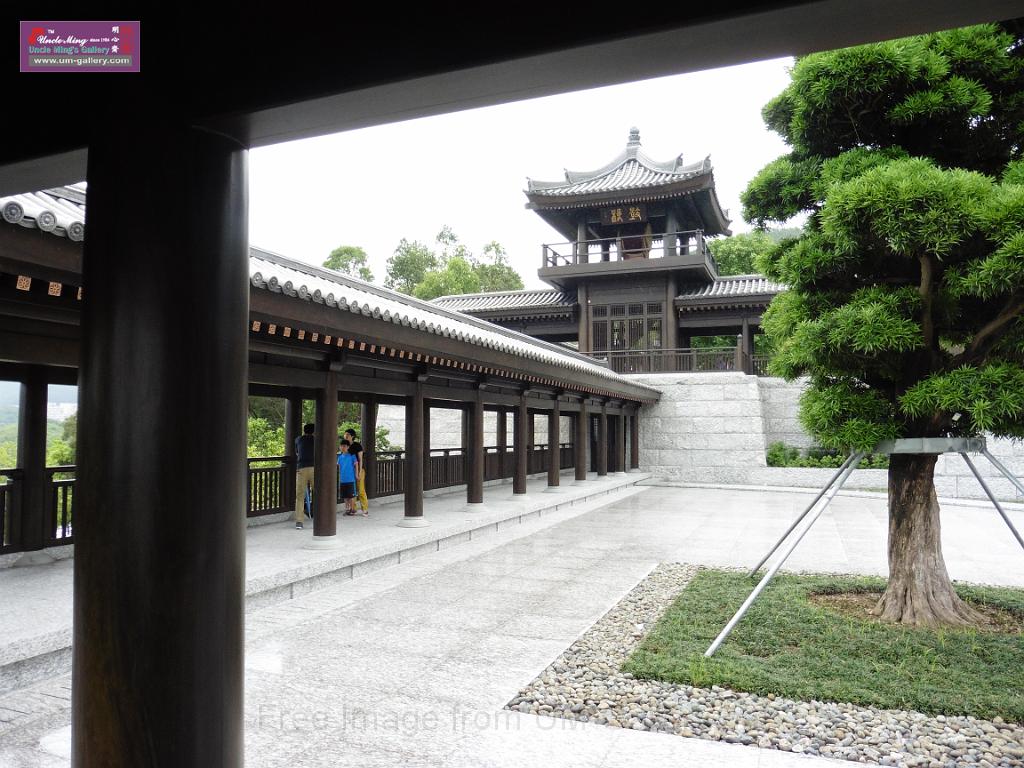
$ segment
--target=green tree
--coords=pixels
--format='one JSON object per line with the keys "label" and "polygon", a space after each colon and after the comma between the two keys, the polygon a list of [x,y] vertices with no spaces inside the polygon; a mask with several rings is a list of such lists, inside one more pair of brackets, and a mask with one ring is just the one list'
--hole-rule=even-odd
{"label": "green tree", "polygon": [[[765,274],[791,288],[773,300],[762,325],[778,346],[772,372],[787,378],[811,377],[801,403],[801,421],[823,446],[866,450],[886,438],[979,435],[1024,436],[1024,189],[1018,156],[1024,107],[1021,38],[1008,27],[986,25],[802,57],[794,65],[790,86],[763,109],[766,122],[793,150],[761,170],[743,194],[745,218],[760,225],[804,212],[810,215],[801,238],[781,243],[759,262]],[[942,558],[938,508],[933,479],[936,455],[893,455],[889,470],[889,582],[875,610],[885,619],[921,625],[955,625],[973,622],[977,616],[954,593]]]}
{"label": "green tree", "polygon": [[372,272],[367,265],[368,259],[366,252],[361,247],[344,245],[334,249],[323,263],[323,266],[350,276],[357,277],[368,282],[372,282],[374,278]]}
{"label": "green tree", "polygon": [[388,263],[386,286],[427,300],[446,295],[491,291],[518,290],[523,288],[522,278],[509,263],[505,249],[495,240],[484,246],[481,257],[474,255],[460,240],[448,225],[444,225],[435,239],[438,251],[431,250],[419,241],[409,242],[403,238]]}
{"label": "green tree", "polygon": [[718,266],[719,275],[738,275],[751,274],[756,273],[755,258],[767,253],[775,243],[768,233],[759,229],[749,233],[745,233],[709,242],[709,246]]}
{"label": "green tree", "polygon": [[385,286],[406,294],[412,294],[417,286],[423,281],[426,274],[430,271],[438,268],[439,264],[437,257],[429,247],[417,241],[409,241],[403,237],[392,256],[387,261]]}
{"label": "green tree", "polygon": [[522,279],[518,272],[509,264],[506,250],[496,241],[492,241],[482,248],[482,255],[473,266],[480,284],[479,291],[486,292],[522,290],[524,286]]}

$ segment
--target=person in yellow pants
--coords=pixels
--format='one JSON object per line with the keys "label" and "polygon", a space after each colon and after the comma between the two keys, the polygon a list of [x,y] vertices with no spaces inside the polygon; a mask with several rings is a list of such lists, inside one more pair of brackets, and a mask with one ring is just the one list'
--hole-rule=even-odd
{"label": "person in yellow pants", "polygon": [[364,450],[353,429],[347,429],[344,436],[350,441],[349,453],[356,455],[358,460],[357,483],[357,500],[363,515],[368,516],[369,509],[368,504],[368,500],[365,489],[365,473]]}

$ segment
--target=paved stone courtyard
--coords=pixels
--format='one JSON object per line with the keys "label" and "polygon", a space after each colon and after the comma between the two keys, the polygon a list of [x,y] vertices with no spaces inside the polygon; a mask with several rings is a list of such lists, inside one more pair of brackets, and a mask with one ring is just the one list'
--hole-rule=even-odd
{"label": "paved stone courtyard", "polygon": [[[261,608],[251,605],[247,615],[246,680],[246,753],[248,766],[558,766],[652,766],[688,764],[752,767],[835,763],[773,750],[608,727],[503,711],[502,707],[662,561],[741,566],[754,561],[810,499],[806,494],[650,487],[634,489],[585,506],[567,507],[449,548]],[[0,696],[0,766],[66,766],[69,746],[68,674]],[[883,574],[885,562],[885,502],[878,497],[840,496],[794,555],[792,569]],[[954,579],[1024,586],[1024,556],[994,511],[983,507],[945,505],[943,522],[947,564]],[[1015,523],[1024,526],[1024,513],[1012,510]]]}

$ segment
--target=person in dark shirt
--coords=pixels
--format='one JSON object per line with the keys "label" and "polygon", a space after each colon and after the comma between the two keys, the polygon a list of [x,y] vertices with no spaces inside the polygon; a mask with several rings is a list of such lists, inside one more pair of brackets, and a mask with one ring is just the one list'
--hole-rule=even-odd
{"label": "person in dark shirt", "polygon": [[365,473],[364,448],[358,440],[356,433],[352,428],[345,430],[345,437],[349,442],[349,453],[355,455],[357,460],[357,498],[362,510],[363,516],[368,516],[368,500],[365,489]]}
{"label": "person in dark shirt", "polygon": [[303,512],[306,493],[308,486],[311,498],[314,485],[315,474],[314,467],[315,462],[314,445],[314,424],[306,423],[303,429],[303,434],[295,439],[296,471],[295,529],[303,529]]}

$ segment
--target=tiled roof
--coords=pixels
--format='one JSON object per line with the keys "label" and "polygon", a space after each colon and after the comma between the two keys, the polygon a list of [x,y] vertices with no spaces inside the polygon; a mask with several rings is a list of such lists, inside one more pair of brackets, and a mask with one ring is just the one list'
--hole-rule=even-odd
{"label": "tiled roof", "polygon": [[435,299],[431,302],[438,306],[457,311],[471,313],[485,311],[540,310],[548,309],[559,311],[572,310],[577,304],[576,297],[556,290],[549,289],[482,293],[446,296]]}
{"label": "tiled roof", "polygon": [[86,187],[84,183],[37,192],[0,197],[0,212],[7,223],[33,228],[68,238],[73,241],[80,241],[84,240],[85,224],[85,201]]}
{"label": "tiled roof", "polygon": [[[321,304],[339,311],[356,313],[555,366],[570,372],[585,373],[660,395],[660,390],[626,378],[564,347],[539,340],[476,318],[332,271],[308,265],[256,247],[249,247],[250,282],[253,287]],[[4,220],[12,224],[31,227],[76,240],[84,240],[85,198],[85,183],[72,186],[0,198]],[[52,226],[44,211],[50,211],[59,223]]]}
{"label": "tiled roof", "polygon": [[340,312],[356,313],[513,355],[559,367],[569,372],[585,373],[630,386],[640,386],[654,393],[659,391],[619,375],[581,355],[566,349],[449,309],[327,270],[314,267],[256,248],[250,248],[250,280],[254,287],[325,305]]}
{"label": "tiled roof", "polygon": [[528,180],[527,194],[548,197],[564,197],[656,187],[712,173],[710,157],[689,165],[683,165],[682,155],[666,162],[655,161],[640,150],[639,131],[635,128],[630,131],[630,138],[625,150],[609,163],[597,170],[586,172],[565,171],[565,180],[548,182]]}
{"label": "tiled roof", "polygon": [[676,299],[687,300],[773,295],[786,290],[786,286],[781,284],[772,282],[762,275],[754,275],[721,276],[711,284],[700,284],[683,287]]}

